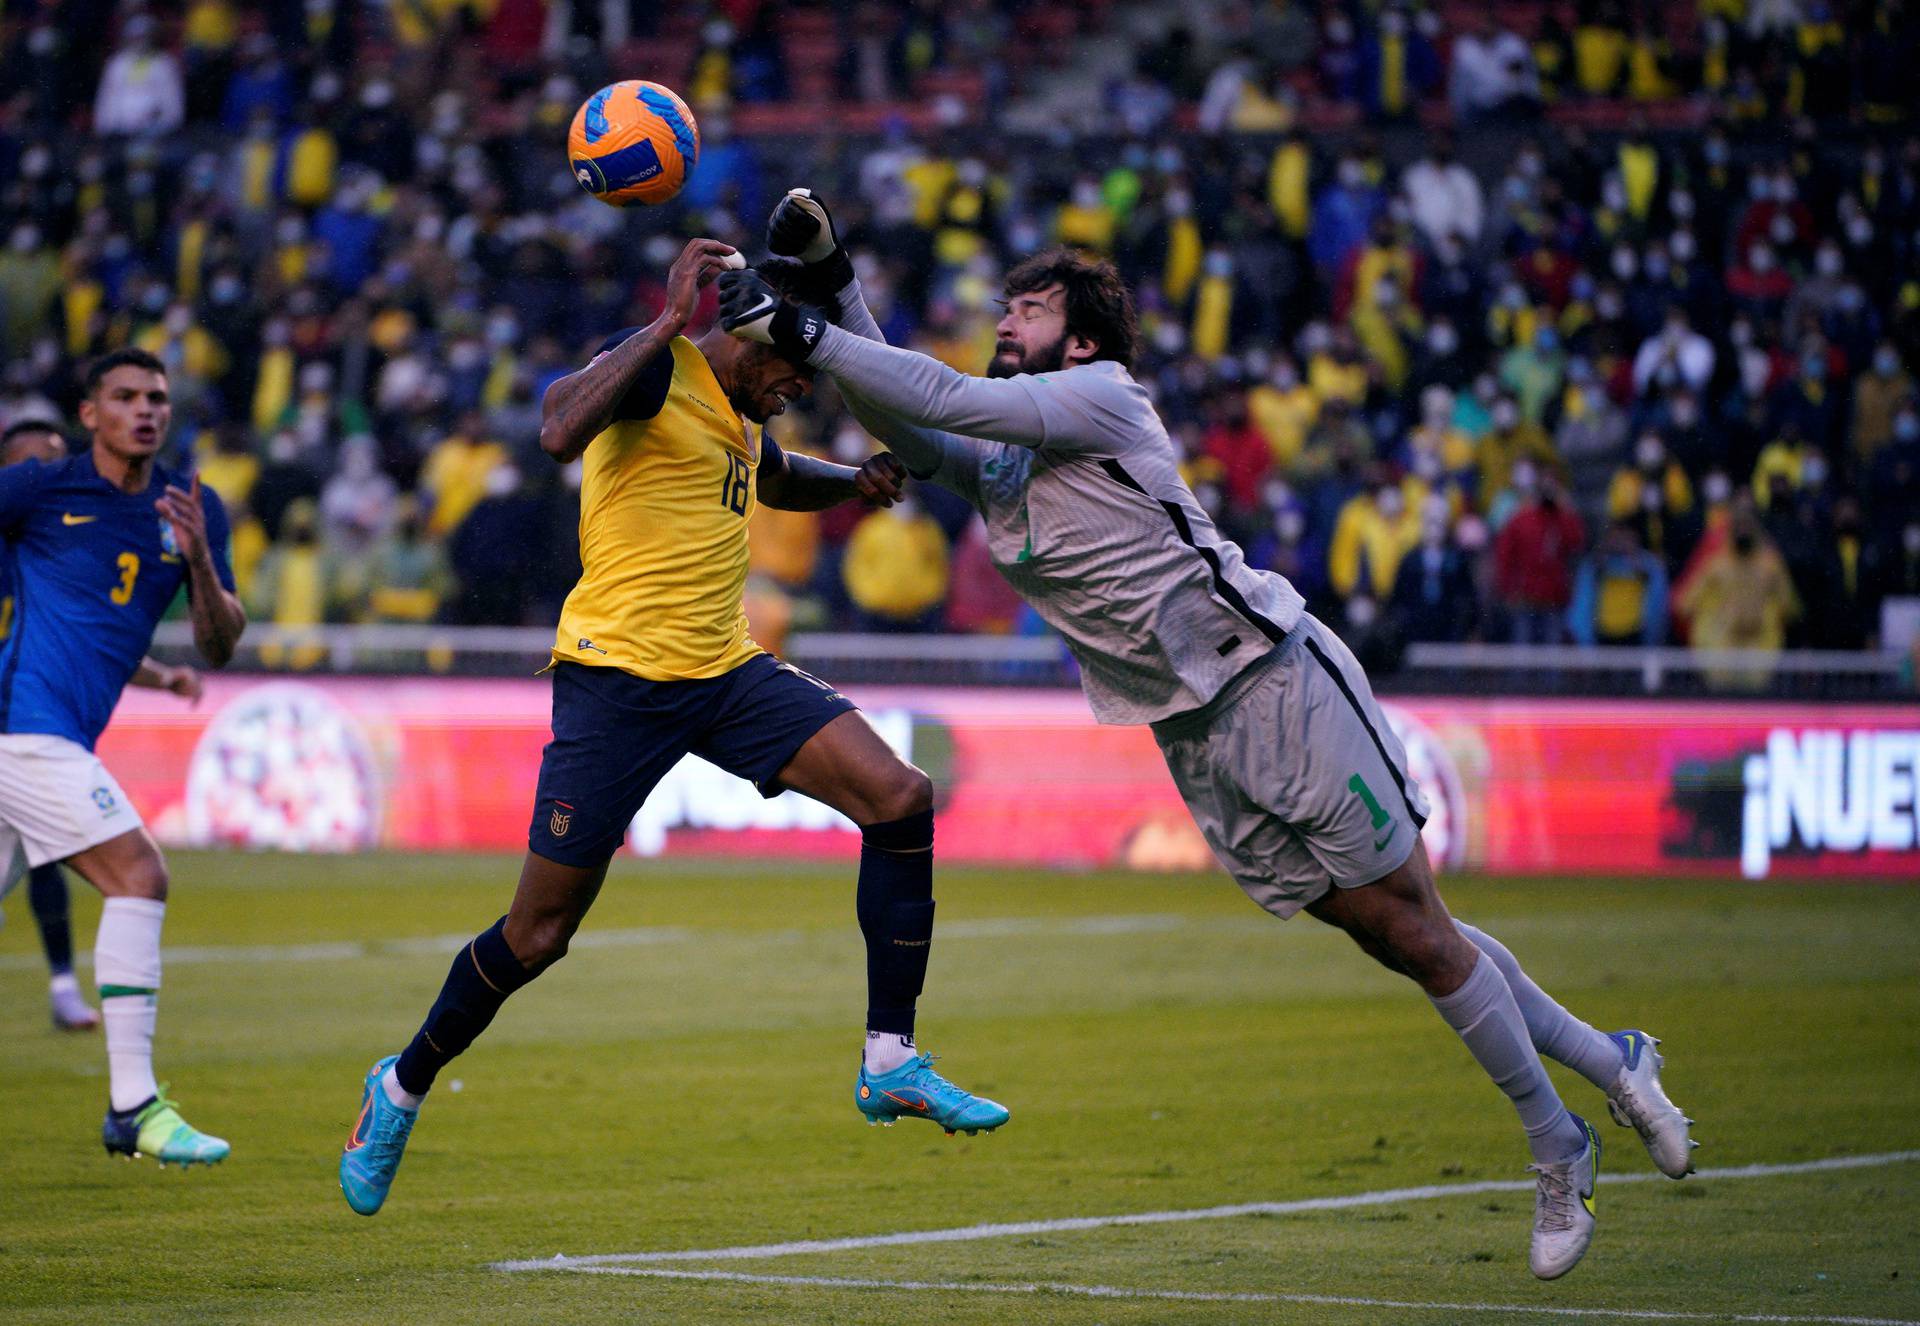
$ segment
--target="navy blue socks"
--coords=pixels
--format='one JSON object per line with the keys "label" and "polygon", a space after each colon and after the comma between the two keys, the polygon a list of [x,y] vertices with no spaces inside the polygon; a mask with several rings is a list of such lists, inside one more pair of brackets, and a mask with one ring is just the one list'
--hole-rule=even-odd
{"label": "navy blue socks", "polygon": [[29,881],[29,903],[41,935],[51,973],[57,976],[71,972],[73,960],[72,938],[68,889],[59,866],[53,862],[32,869]]}
{"label": "navy blue socks", "polygon": [[503,935],[504,917],[460,950],[452,963],[446,982],[421,1028],[394,1065],[395,1077],[403,1091],[424,1096],[445,1064],[461,1054],[488,1025],[509,995],[529,982],[535,974],[526,970],[510,949]]}
{"label": "navy blue socks", "polygon": [[864,827],[856,901],[857,917],[866,942],[869,992],[867,1030],[911,1038],[914,1030],[915,1007],[924,982],[929,956],[935,906],[932,896],[933,812],[928,810],[902,819]]}

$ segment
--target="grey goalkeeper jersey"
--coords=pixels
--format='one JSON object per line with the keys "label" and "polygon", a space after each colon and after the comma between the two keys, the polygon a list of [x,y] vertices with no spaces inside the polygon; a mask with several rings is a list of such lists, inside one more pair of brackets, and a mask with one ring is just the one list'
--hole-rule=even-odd
{"label": "grey goalkeeper jersey", "polygon": [[991,379],[961,375],[932,359],[884,345],[855,283],[841,293],[842,327],[828,327],[810,362],[834,376],[855,417],[915,472],[965,496],[985,518],[992,559],[1009,583],[1064,637],[1081,668],[1084,689],[1096,719],[1109,724],[1147,724],[1206,704],[1236,675],[1270,651],[1300,620],[1304,600],[1283,577],[1249,567],[1239,547],[1222,536],[1179,475],[1177,452],[1142,386],[1119,364],[1103,360],[1052,373]]}

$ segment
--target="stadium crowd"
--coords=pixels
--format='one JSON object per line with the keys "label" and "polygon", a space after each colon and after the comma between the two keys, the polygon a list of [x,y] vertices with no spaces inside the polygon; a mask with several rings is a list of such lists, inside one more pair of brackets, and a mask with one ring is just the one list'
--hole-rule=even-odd
{"label": "stadium crowd", "polygon": [[[294,626],[326,621],[548,624],[574,577],[578,469],[556,470],[536,446],[542,392],[612,330],[646,322],[683,237],[708,233],[758,253],[758,229],[782,189],[805,182],[829,199],[887,336],[975,372],[991,352],[998,275],[1014,257],[1060,241],[1114,257],[1138,292],[1148,382],[1202,500],[1259,564],[1283,572],[1358,647],[1469,639],[1859,648],[1877,640],[1881,599],[1920,594],[1920,134],[1913,84],[1918,26],[1899,1],[1706,0],[1696,6],[1217,3],[1209,13],[988,1],[679,7],[535,0],[156,5],[42,1],[7,7],[0,40],[0,422],[73,415],[79,366],[102,350],[137,343],[170,365],[179,446],[234,509],[236,572],[256,617]],[[1037,631],[995,572],[965,504],[924,485],[891,512],[758,513],[753,524],[755,627],[771,644],[793,627]],[[700,168],[669,208],[620,213],[584,196],[565,169],[564,128],[586,91],[625,75],[679,86],[702,119]],[[999,132],[997,116],[1047,76],[1075,78],[1073,32],[1133,35],[1131,64],[1105,73],[1099,116],[1035,137]],[[873,448],[827,386],[773,425],[781,444],[855,461]],[[840,107],[875,107],[874,133],[838,133]],[[768,105],[790,132],[734,131]]]}

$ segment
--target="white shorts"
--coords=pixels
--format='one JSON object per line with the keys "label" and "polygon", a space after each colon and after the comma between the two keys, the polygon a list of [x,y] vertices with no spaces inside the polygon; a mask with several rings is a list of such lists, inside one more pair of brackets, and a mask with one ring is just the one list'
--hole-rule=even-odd
{"label": "white shorts", "polygon": [[1267,659],[1249,668],[1204,709],[1153,725],[1176,785],[1218,860],[1256,903],[1285,919],[1335,887],[1349,888],[1377,881],[1407,861],[1431,808],[1408,770],[1406,752],[1381,712],[1359,663],[1339,638],[1308,614]]}
{"label": "white shorts", "polygon": [[144,825],[142,820],[112,775],[94,754],[67,738],[43,734],[0,734],[0,869],[5,869],[21,851],[29,868],[64,859]]}

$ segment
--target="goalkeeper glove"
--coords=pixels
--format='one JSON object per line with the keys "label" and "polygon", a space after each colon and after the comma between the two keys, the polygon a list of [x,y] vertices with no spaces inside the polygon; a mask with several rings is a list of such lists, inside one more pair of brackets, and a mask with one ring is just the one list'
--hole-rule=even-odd
{"label": "goalkeeper glove", "polygon": [[804,297],[830,303],[856,276],[845,250],[840,246],[827,206],[807,188],[793,188],[778,202],[770,215],[766,232],[766,245],[773,255],[797,259],[804,266],[801,275]]}
{"label": "goalkeeper glove", "polygon": [[830,322],[825,311],[812,305],[794,305],[786,302],[760,274],[751,270],[723,272],[718,281],[720,296],[720,324],[732,336],[772,346],[779,354],[796,364],[805,364]]}

